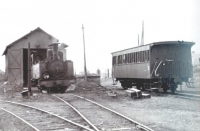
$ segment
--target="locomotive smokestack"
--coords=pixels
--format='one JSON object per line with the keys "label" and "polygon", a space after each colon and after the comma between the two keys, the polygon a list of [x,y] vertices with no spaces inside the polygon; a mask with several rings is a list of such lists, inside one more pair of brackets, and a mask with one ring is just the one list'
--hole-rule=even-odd
{"label": "locomotive smokestack", "polygon": [[54,43],[50,46],[52,46],[53,60],[56,59],[58,59],[58,43]]}

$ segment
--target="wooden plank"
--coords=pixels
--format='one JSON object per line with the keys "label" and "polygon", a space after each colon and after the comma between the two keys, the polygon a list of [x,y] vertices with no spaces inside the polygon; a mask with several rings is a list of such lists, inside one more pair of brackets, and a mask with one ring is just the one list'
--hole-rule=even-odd
{"label": "wooden plank", "polygon": [[141,91],[137,89],[132,88],[124,91],[128,92],[127,93],[129,97],[130,96],[132,98],[141,98],[142,96],[142,92]]}
{"label": "wooden plank", "polygon": [[151,95],[150,94],[142,93],[142,98],[151,98]]}

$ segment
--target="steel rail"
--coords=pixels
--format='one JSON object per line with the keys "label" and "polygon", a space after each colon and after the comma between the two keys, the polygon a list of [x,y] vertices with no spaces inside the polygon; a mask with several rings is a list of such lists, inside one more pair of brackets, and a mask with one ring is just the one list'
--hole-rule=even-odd
{"label": "steel rail", "polygon": [[107,110],[111,111],[111,112],[116,114],[132,122],[136,125],[136,127],[144,129],[142,130],[151,131],[155,131],[146,126],[140,123],[135,121],[130,118],[128,118],[128,117],[123,115],[120,113],[115,111],[100,104],[88,99],[81,96],[80,96],[73,94],[69,94],[71,95],[79,98],[90,102],[103,108]]}
{"label": "steel rail", "polygon": [[198,101],[199,103],[200,99],[193,98],[191,97],[184,96],[174,95],[177,97],[185,99],[194,101]]}
{"label": "steel rail", "polygon": [[40,109],[36,107],[31,106],[20,103],[9,101],[4,101],[0,100],[2,102],[4,102],[18,105],[31,108],[37,110],[42,111],[40,112],[45,112],[46,113],[54,116],[68,122],[72,124],[87,130],[90,131],[94,131],[84,126],[74,122],[65,118],[50,112]]}
{"label": "steel rail", "polygon": [[200,98],[200,95],[191,94],[187,93],[181,93],[175,92],[174,95],[185,96],[193,98]]}
{"label": "steel rail", "polygon": [[16,117],[28,125],[36,131],[41,131],[38,129],[34,126],[22,118],[11,112],[5,109],[0,107],[1,110],[3,110],[8,113]]}
{"label": "steel rail", "polygon": [[93,124],[82,114],[73,106],[70,104],[65,100],[61,98],[56,95],[52,95],[55,97],[59,99],[69,106],[77,113],[91,126],[97,131],[99,131],[99,129]]}
{"label": "steel rail", "polygon": [[200,101],[200,96],[198,95],[189,94],[181,93],[177,93],[171,94],[173,93],[167,93],[167,94],[175,96],[180,98],[184,98],[190,100],[196,101]]}

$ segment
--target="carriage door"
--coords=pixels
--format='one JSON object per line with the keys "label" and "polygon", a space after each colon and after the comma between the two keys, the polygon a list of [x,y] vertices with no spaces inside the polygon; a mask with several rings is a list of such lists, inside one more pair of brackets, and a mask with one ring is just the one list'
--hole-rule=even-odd
{"label": "carriage door", "polygon": [[23,56],[23,50],[21,49],[8,49],[8,81],[12,84],[16,84],[20,86],[24,85],[23,84],[23,59],[22,60]]}

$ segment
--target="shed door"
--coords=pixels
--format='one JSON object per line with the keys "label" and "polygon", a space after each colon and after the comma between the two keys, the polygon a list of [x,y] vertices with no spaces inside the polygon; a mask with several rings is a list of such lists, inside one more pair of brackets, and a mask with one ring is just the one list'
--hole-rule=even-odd
{"label": "shed door", "polygon": [[23,82],[23,71],[22,73],[23,69],[23,61],[22,57],[23,59],[22,53],[23,55],[23,50],[21,49],[8,49],[8,81],[13,84],[16,84],[22,86]]}

